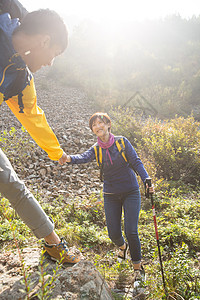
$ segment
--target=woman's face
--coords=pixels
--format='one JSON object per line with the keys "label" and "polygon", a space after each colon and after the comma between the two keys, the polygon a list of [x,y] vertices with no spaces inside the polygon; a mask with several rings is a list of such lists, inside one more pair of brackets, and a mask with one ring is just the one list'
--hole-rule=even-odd
{"label": "woman's face", "polygon": [[96,136],[100,137],[98,138],[103,138],[107,136],[108,134],[109,136],[109,129],[111,126],[111,124],[109,123],[104,123],[102,119],[99,117],[97,117],[93,123],[92,126],[92,130]]}

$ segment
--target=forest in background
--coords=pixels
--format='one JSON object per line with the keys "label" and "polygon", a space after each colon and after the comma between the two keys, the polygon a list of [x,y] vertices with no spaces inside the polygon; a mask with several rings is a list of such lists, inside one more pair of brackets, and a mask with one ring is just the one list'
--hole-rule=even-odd
{"label": "forest in background", "polygon": [[[85,20],[74,28],[69,40],[69,45],[67,50],[64,54],[57,58],[53,67],[50,71],[49,75],[57,78],[66,85],[82,87],[94,102],[99,109],[108,108],[112,105],[117,106],[125,104],[132,97],[131,104],[138,108],[148,107],[149,102],[154,109],[153,114],[162,119],[167,118],[172,118],[176,115],[186,117],[193,112],[194,118],[200,121],[200,17],[194,17],[190,19],[184,19],[177,15],[173,15],[162,20],[124,23],[117,27],[110,26],[105,32],[102,25],[89,20]],[[152,114],[151,110],[144,113]]]}

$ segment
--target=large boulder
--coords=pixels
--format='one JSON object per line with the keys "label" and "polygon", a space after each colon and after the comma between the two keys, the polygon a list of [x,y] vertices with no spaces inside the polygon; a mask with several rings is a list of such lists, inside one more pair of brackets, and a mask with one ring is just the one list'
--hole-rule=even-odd
{"label": "large boulder", "polygon": [[[40,250],[36,248],[25,248],[21,254],[19,259],[19,253],[7,252],[0,255],[0,300],[12,300],[27,299],[26,290],[24,280],[22,264],[23,263],[26,270],[26,278],[27,282],[29,299],[39,299],[37,295],[39,292],[42,293],[42,289],[45,289],[44,295],[46,300],[48,295],[50,299],[57,299],[96,300],[94,299],[103,300],[111,300],[113,299],[109,289],[105,281],[92,262],[83,260],[74,265],[68,265],[64,267],[58,266],[56,270],[56,263],[50,261],[45,259],[42,265],[42,273],[41,270]],[[41,283],[43,277],[44,284]],[[52,279],[54,278],[53,282],[49,283]]]}

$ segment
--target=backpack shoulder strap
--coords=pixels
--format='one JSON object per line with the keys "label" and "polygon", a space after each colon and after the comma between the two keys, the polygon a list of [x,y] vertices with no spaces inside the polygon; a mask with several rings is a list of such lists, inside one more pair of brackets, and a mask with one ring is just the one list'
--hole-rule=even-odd
{"label": "backpack shoulder strap", "polygon": [[103,183],[103,170],[102,155],[102,148],[96,143],[93,147],[94,149],[96,161],[98,166],[100,170],[100,179]]}
{"label": "backpack shoulder strap", "polygon": [[118,149],[118,150],[124,159],[136,174],[138,175],[138,173],[135,169],[129,162],[125,154],[125,143],[123,137],[116,137],[116,138],[115,142]]}
{"label": "backpack shoulder strap", "polygon": [[128,161],[125,154],[125,145],[123,137],[114,137],[116,138],[115,142],[119,152],[120,152],[125,161],[128,162]]}
{"label": "backpack shoulder strap", "polygon": [[102,165],[102,148],[96,143],[94,146],[95,156],[97,164],[99,167]]}

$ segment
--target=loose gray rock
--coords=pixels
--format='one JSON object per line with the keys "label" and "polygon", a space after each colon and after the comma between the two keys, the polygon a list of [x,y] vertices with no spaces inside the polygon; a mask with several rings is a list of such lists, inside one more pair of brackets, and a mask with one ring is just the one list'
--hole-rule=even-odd
{"label": "loose gray rock", "polygon": [[[109,289],[105,281],[92,262],[82,260],[75,265],[67,265],[65,268],[60,266],[56,272],[56,263],[46,260],[45,259],[43,266],[44,281],[46,285],[46,297],[49,296],[49,299],[79,299],[96,300],[94,299],[103,300],[111,300],[113,299]],[[37,294],[42,291],[42,287],[40,279],[41,273],[38,268],[40,264],[40,251],[36,248],[25,248],[21,254],[20,260],[18,253],[6,252],[0,255],[0,300],[11,300],[26,299],[27,295],[32,299],[38,299]],[[23,280],[22,260],[27,271],[26,272],[27,284],[30,289],[27,294]],[[48,280],[50,281],[54,275],[54,271],[56,274],[55,281],[51,284],[48,285]]]}
{"label": "loose gray rock", "polygon": [[[44,111],[48,122],[54,131],[62,147],[67,154],[71,154],[82,153],[90,147],[96,142],[96,138],[92,133],[88,126],[89,117],[95,112],[89,100],[84,92],[73,87],[61,86],[58,82],[55,86],[55,81],[47,77],[48,70],[43,69],[35,74],[35,81],[37,94],[38,104]],[[13,165],[20,179],[24,180],[25,184],[32,189],[33,186],[37,186],[37,191],[46,198],[45,202],[57,198],[60,190],[68,190],[68,186],[63,186],[63,182],[70,183],[71,187],[70,197],[75,198],[78,194],[79,198],[85,198],[92,189],[99,189],[103,186],[99,179],[99,171],[95,162],[89,164],[74,166],[66,164],[62,166],[55,161],[51,161],[46,154],[31,138],[27,133],[26,139],[31,142],[32,148],[24,150],[23,144],[20,153],[15,153],[15,149],[10,149],[7,155],[12,162],[13,158],[17,157]],[[20,130],[21,125],[4,102],[0,107],[1,111],[0,128],[9,132],[12,126],[16,128],[17,143],[21,137],[24,142],[24,133]],[[55,186],[60,188],[55,190]],[[81,188],[85,186],[84,190]]]}

